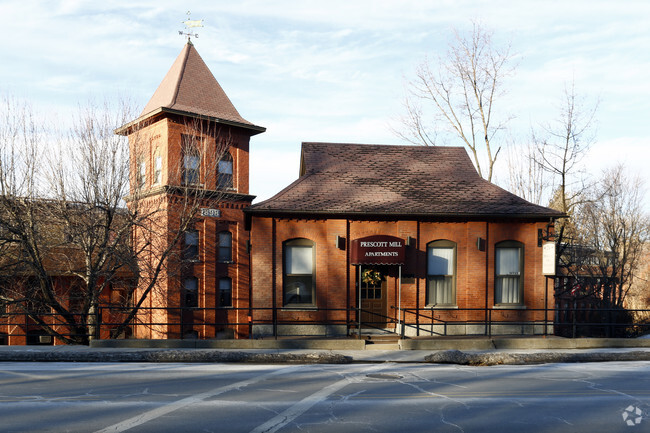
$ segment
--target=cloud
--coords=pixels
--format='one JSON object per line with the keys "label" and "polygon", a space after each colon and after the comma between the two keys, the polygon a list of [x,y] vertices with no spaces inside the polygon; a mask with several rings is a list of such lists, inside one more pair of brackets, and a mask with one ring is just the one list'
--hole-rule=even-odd
{"label": "cloud", "polygon": [[[401,111],[402,75],[409,75],[426,54],[444,54],[453,28],[468,29],[473,18],[494,30],[497,42],[511,40],[519,62],[517,73],[508,84],[509,94],[503,99],[504,107],[517,114],[515,136],[526,137],[531,123],[554,118],[564,83],[575,78],[578,91],[590,97],[601,97],[598,134],[601,142],[616,145],[618,155],[645,155],[644,148],[630,142],[649,143],[645,118],[650,106],[650,82],[646,77],[650,64],[650,35],[647,31],[650,2],[631,0],[624,5],[609,1],[578,1],[534,0],[526,2],[458,0],[454,1],[388,0],[275,1],[245,0],[238,2],[187,2],[181,5],[175,0],[52,1],[45,7],[38,1],[0,2],[0,23],[3,29],[0,57],[7,66],[0,71],[2,86],[55,110],[58,104],[63,112],[92,96],[126,90],[143,107],[182,48],[185,39],[177,34],[189,8],[193,19],[205,19],[195,46],[244,118],[267,127],[269,132],[253,138],[251,165],[260,151],[264,158],[251,170],[252,184],[267,189],[266,177],[290,180],[283,174],[274,175],[272,169],[285,159],[297,161],[300,141],[313,140],[398,143],[385,125]],[[600,146],[594,146],[594,162],[603,156]],[[278,154],[277,158],[260,149],[267,146]]]}

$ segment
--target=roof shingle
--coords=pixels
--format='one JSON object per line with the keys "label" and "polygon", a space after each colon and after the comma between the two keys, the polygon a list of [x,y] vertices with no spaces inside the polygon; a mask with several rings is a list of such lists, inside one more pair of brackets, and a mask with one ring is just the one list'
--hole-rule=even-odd
{"label": "roof shingle", "polygon": [[163,108],[211,117],[239,124],[261,128],[242,118],[199,54],[192,44],[188,41],[142,112],[140,118],[144,117],[158,109]]}
{"label": "roof shingle", "polygon": [[296,213],[334,215],[338,214],[403,215],[439,217],[501,217],[552,218],[561,216],[561,212],[533,204],[485,180],[479,176],[464,148],[440,146],[435,147],[330,143],[303,143],[300,175],[298,179],[272,198],[254,205],[249,210],[254,213]]}

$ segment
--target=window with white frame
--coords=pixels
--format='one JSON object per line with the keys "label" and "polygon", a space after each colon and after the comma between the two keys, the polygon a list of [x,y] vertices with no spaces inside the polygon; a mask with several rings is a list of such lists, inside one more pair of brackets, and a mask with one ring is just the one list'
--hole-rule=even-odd
{"label": "window with white frame", "polygon": [[439,240],[431,242],[427,245],[427,304],[437,306],[456,306],[456,243],[445,240]]}
{"label": "window with white frame", "polygon": [[314,243],[307,239],[295,239],[284,243],[284,275],[283,284],[284,306],[314,306],[316,301],[315,298],[315,252]]}
{"label": "window with white frame", "polygon": [[519,305],[523,304],[523,244],[515,241],[504,241],[495,245],[495,305],[501,305],[508,304],[515,305]]}

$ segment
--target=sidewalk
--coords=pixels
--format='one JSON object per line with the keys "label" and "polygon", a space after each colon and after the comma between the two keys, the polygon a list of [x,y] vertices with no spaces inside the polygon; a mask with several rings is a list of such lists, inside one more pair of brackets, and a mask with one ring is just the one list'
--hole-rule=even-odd
{"label": "sidewalk", "polygon": [[[421,350],[341,349],[326,349],[300,348],[304,341],[293,348],[283,347],[289,345],[289,340],[275,340],[282,342],[275,347],[257,348],[198,348],[176,347],[98,347],[76,346],[0,346],[0,361],[11,362],[187,362],[202,363],[225,362],[260,363],[323,363],[332,364],[393,362],[398,363],[435,363],[471,365],[529,364],[579,362],[650,361],[650,341],[637,339],[619,340],[607,339],[608,345],[596,346],[593,341],[589,344],[584,338],[580,345],[592,347],[580,349],[562,347],[569,344],[575,346],[577,340],[562,340],[556,344],[544,343],[545,348],[496,348],[504,345],[505,341],[492,342],[492,349],[476,349],[485,345],[485,340],[477,340],[475,348],[451,349],[446,348]],[[520,339],[516,346],[539,346],[541,343],[525,342]],[[174,341],[165,340],[169,346],[174,346]],[[472,346],[465,340],[465,346]],[[443,345],[449,347],[450,341]]]}

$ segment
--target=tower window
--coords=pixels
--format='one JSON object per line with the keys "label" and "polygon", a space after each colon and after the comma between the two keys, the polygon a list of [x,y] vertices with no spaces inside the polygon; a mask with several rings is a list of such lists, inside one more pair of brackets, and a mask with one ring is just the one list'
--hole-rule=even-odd
{"label": "tower window", "polygon": [[218,261],[223,263],[232,262],[232,234],[227,231],[223,231],[218,234]]}
{"label": "tower window", "polygon": [[186,277],[183,281],[183,297],[182,299],[183,303],[183,307],[188,308],[194,308],[198,307],[198,279],[195,277]]}
{"label": "tower window", "polygon": [[137,185],[139,189],[141,189],[145,186],[146,174],[146,164],[144,160],[145,159],[140,158],[138,161],[137,166],[138,164],[137,171]]}
{"label": "tower window", "polygon": [[183,183],[186,185],[198,185],[200,181],[199,169],[200,165],[200,158],[198,154],[189,153],[183,156]]}
{"label": "tower window", "polygon": [[187,135],[182,135],[182,181],[184,185],[200,185],[200,166],[201,160],[197,145],[201,142],[199,138]]}
{"label": "tower window", "polygon": [[158,151],[157,151],[154,157],[153,183],[155,185],[157,185],[161,183],[162,179],[162,158]]}
{"label": "tower window", "polygon": [[231,155],[226,151],[222,158],[218,161],[217,168],[218,175],[217,184],[219,188],[233,188],[233,160]]}
{"label": "tower window", "polygon": [[197,230],[187,230],[184,234],[184,240],[183,259],[189,261],[195,261],[199,260],[199,234]]}
{"label": "tower window", "polygon": [[219,281],[219,307],[232,307],[232,280],[229,278],[221,278]]}

